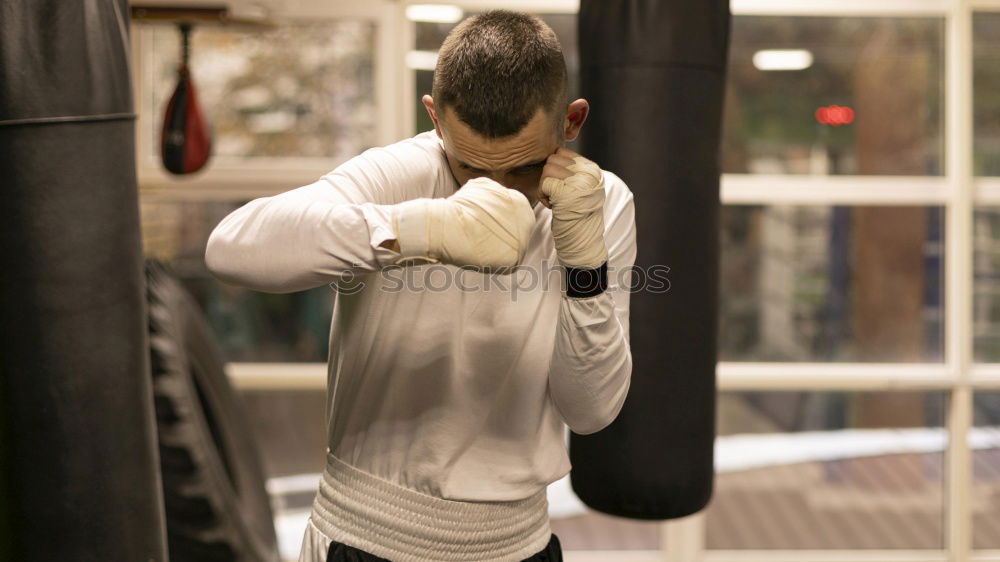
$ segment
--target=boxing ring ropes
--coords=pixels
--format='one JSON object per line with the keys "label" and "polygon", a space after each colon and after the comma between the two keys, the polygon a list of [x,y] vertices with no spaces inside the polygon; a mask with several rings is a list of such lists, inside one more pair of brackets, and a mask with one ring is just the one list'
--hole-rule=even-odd
{"label": "boxing ring ropes", "polygon": [[[1000,0],[918,0],[903,2],[888,0],[732,0],[732,15],[843,16],[909,16],[942,18],[945,24],[944,177],[868,176],[807,177],[724,174],[720,185],[723,205],[817,204],[830,205],[933,205],[945,208],[945,360],[941,363],[719,363],[717,370],[719,391],[939,391],[946,394],[945,436],[968,436],[972,428],[972,392],[1000,389],[1000,364],[973,364],[972,335],[972,227],[974,206],[1000,205],[1000,178],[977,178],[972,176],[972,12],[1000,10]],[[762,562],[881,562],[1000,561],[1000,550],[972,552],[971,528],[971,446],[968,439],[943,439],[945,474],[945,547],[941,550],[763,550],[706,550],[704,513],[664,523],[662,549],[648,551],[566,551],[567,561]],[[369,2],[356,6],[317,1],[301,1],[292,17],[363,18],[377,23],[375,72],[378,109],[377,144],[388,144],[413,132],[414,71],[405,67],[404,58],[414,40],[414,27],[403,12],[412,0]],[[141,132],[151,126],[149,113],[140,112],[136,146],[141,197],[162,200],[199,200],[247,198],[278,193],[293,185],[305,185],[329,170],[330,161],[286,161],[280,166],[215,167],[191,181],[175,182],[145,156],[153,153]],[[326,365],[233,363],[227,368],[235,384],[242,389],[325,389]],[[577,1],[503,1],[503,7],[546,13],[576,13]],[[135,99],[145,99],[141,67],[141,34],[132,33]],[[500,2],[470,0],[450,2],[470,12],[500,6]]]}

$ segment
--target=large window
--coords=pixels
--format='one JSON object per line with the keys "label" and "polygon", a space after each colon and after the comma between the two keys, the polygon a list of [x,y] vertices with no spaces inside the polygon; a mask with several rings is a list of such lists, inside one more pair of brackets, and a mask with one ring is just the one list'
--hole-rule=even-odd
{"label": "large window", "polygon": [[[552,524],[570,555],[582,560],[747,562],[1000,560],[1000,255],[1000,84],[1000,4],[993,0],[799,2],[794,0],[735,0],[723,124],[717,480],[713,501],[702,514],[672,522],[635,521],[601,514],[582,505],[565,478],[549,487]],[[159,171],[157,134],[180,52],[179,35],[173,26],[136,25],[139,170],[145,250],[172,265],[207,312],[254,419],[277,507],[284,558],[295,557],[325,443],[323,411],[331,292],[326,287],[288,296],[256,293],[219,284],[204,270],[204,239],[223,216],[247,200],[302,186],[364,149],[432,128],[419,96],[430,92],[435,53],[454,22],[408,21],[405,8],[416,0],[296,4],[278,27],[267,30],[199,27],[192,37],[192,70],[218,144],[209,168],[192,178],[172,178]],[[576,0],[548,0],[514,6],[538,13],[557,33],[566,52],[572,98],[579,97]],[[509,4],[487,0],[463,0],[457,4],[466,16]]]}

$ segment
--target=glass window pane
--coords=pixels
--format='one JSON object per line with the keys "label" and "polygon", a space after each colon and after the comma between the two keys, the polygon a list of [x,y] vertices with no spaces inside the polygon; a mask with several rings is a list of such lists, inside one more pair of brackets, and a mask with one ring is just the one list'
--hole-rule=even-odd
{"label": "glass window pane", "polygon": [[[568,89],[568,101],[579,98],[579,54],[577,42],[577,18],[575,14],[536,14],[551,27],[559,39],[567,67]],[[437,52],[446,36],[456,24],[421,22],[415,22],[415,50],[423,52]],[[414,108],[416,112],[416,133],[433,129],[433,125],[420,99],[425,94],[431,95],[433,73],[432,69],[419,68],[415,70],[416,97]],[[572,147],[581,141],[582,135],[567,146]],[[470,16],[479,13],[474,11],[464,14]]]}
{"label": "glass window pane", "polygon": [[243,205],[245,201],[209,201],[195,202],[157,201],[147,198],[140,202],[144,253],[149,257],[155,257],[168,264],[201,306],[228,360],[235,362],[325,362],[328,356],[329,332],[334,294],[331,288],[324,286],[301,292],[288,294],[272,294],[248,290],[220,282],[207,269],[204,262],[204,253],[209,234],[229,212]]}
{"label": "glass window pane", "polygon": [[243,402],[251,428],[262,456],[266,477],[274,477],[301,474],[320,474],[324,468],[327,442],[325,414],[326,402],[326,390],[242,390],[238,392]]}
{"label": "glass window pane", "polygon": [[281,558],[288,561],[297,560],[311,506],[319,485],[320,474],[325,464],[326,438],[325,410],[326,406],[326,394],[324,390],[279,391],[273,390],[241,390],[239,394],[259,450],[268,484]]}
{"label": "glass window pane", "polygon": [[857,174],[936,175],[943,174],[942,97],[944,65],[943,50],[944,20],[940,18],[738,16],[733,18],[723,130],[723,171],[733,173],[814,174],[826,175]]}
{"label": "glass window pane", "polygon": [[[375,23],[368,21],[327,21],[315,22],[289,22],[267,29],[242,29],[207,26],[195,27],[191,35],[190,62],[193,81],[205,116],[213,132],[213,158],[290,157],[318,157],[344,160],[374,145],[376,118],[373,73]],[[159,159],[159,136],[166,104],[176,85],[180,51],[180,34],[174,26],[136,25],[147,47],[143,53],[145,96],[141,110],[151,117],[144,133],[149,158]]]}
{"label": "glass window pane", "polygon": [[974,253],[973,304],[973,328],[974,360],[981,362],[1000,362],[1000,243],[1000,207],[978,207],[974,213],[973,248]]}
{"label": "glass window pane", "polygon": [[723,207],[721,218],[720,360],[733,361],[905,362],[943,361],[943,211],[940,207],[754,206],[728,206]]}
{"label": "glass window pane", "polygon": [[974,174],[984,176],[1000,176],[1000,13],[975,13],[973,19],[973,92],[974,104],[973,108],[974,148]]}
{"label": "glass window pane", "polygon": [[973,472],[972,480],[973,549],[1000,549],[1000,392],[991,391],[974,393],[974,427],[969,439],[969,444],[972,449]]}
{"label": "glass window pane", "polygon": [[935,549],[943,547],[943,450],[947,439],[943,424],[943,393],[724,392],[718,400],[718,436],[716,442],[716,489],[707,511],[707,547],[713,549]]}

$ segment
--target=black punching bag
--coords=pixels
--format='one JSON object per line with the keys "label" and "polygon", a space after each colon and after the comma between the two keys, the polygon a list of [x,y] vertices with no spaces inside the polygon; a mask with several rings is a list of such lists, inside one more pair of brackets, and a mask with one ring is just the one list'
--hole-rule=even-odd
{"label": "black punching bag", "polygon": [[94,561],[165,562],[165,532],[152,400],[134,149],[134,116],[128,60],[129,34],[127,0],[7,0],[0,4],[0,187],[1,196],[0,245],[4,263],[0,286],[0,543],[0,561]]}
{"label": "black punching bag", "polygon": [[579,15],[581,94],[591,105],[583,139],[583,154],[621,177],[634,193],[637,235],[636,285],[649,281],[650,267],[659,266],[670,284],[666,292],[639,289],[631,294],[630,333],[633,367],[630,391],[618,418],[604,430],[588,435],[570,435],[571,482],[575,492],[590,507],[609,514],[642,519],[678,518],[699,511],[707,504],[712,494],[719,255],[718,241],[721,120],[730,19],[727,0],[643,0],[582,0]]}

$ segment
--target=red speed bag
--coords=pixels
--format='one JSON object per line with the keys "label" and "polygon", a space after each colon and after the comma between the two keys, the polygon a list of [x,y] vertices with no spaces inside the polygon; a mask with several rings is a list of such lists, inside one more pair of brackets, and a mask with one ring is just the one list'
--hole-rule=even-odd
{"label": "red speed bag", "polygon": [[161,138],[161,153],[164,166],[171,173],[180,175],[196,172],[205,165],[211,154],[211,137],[209,129],[201,111],[187,65],[181,64],[178,73],[178,83],[169,101],[165,112]]}

